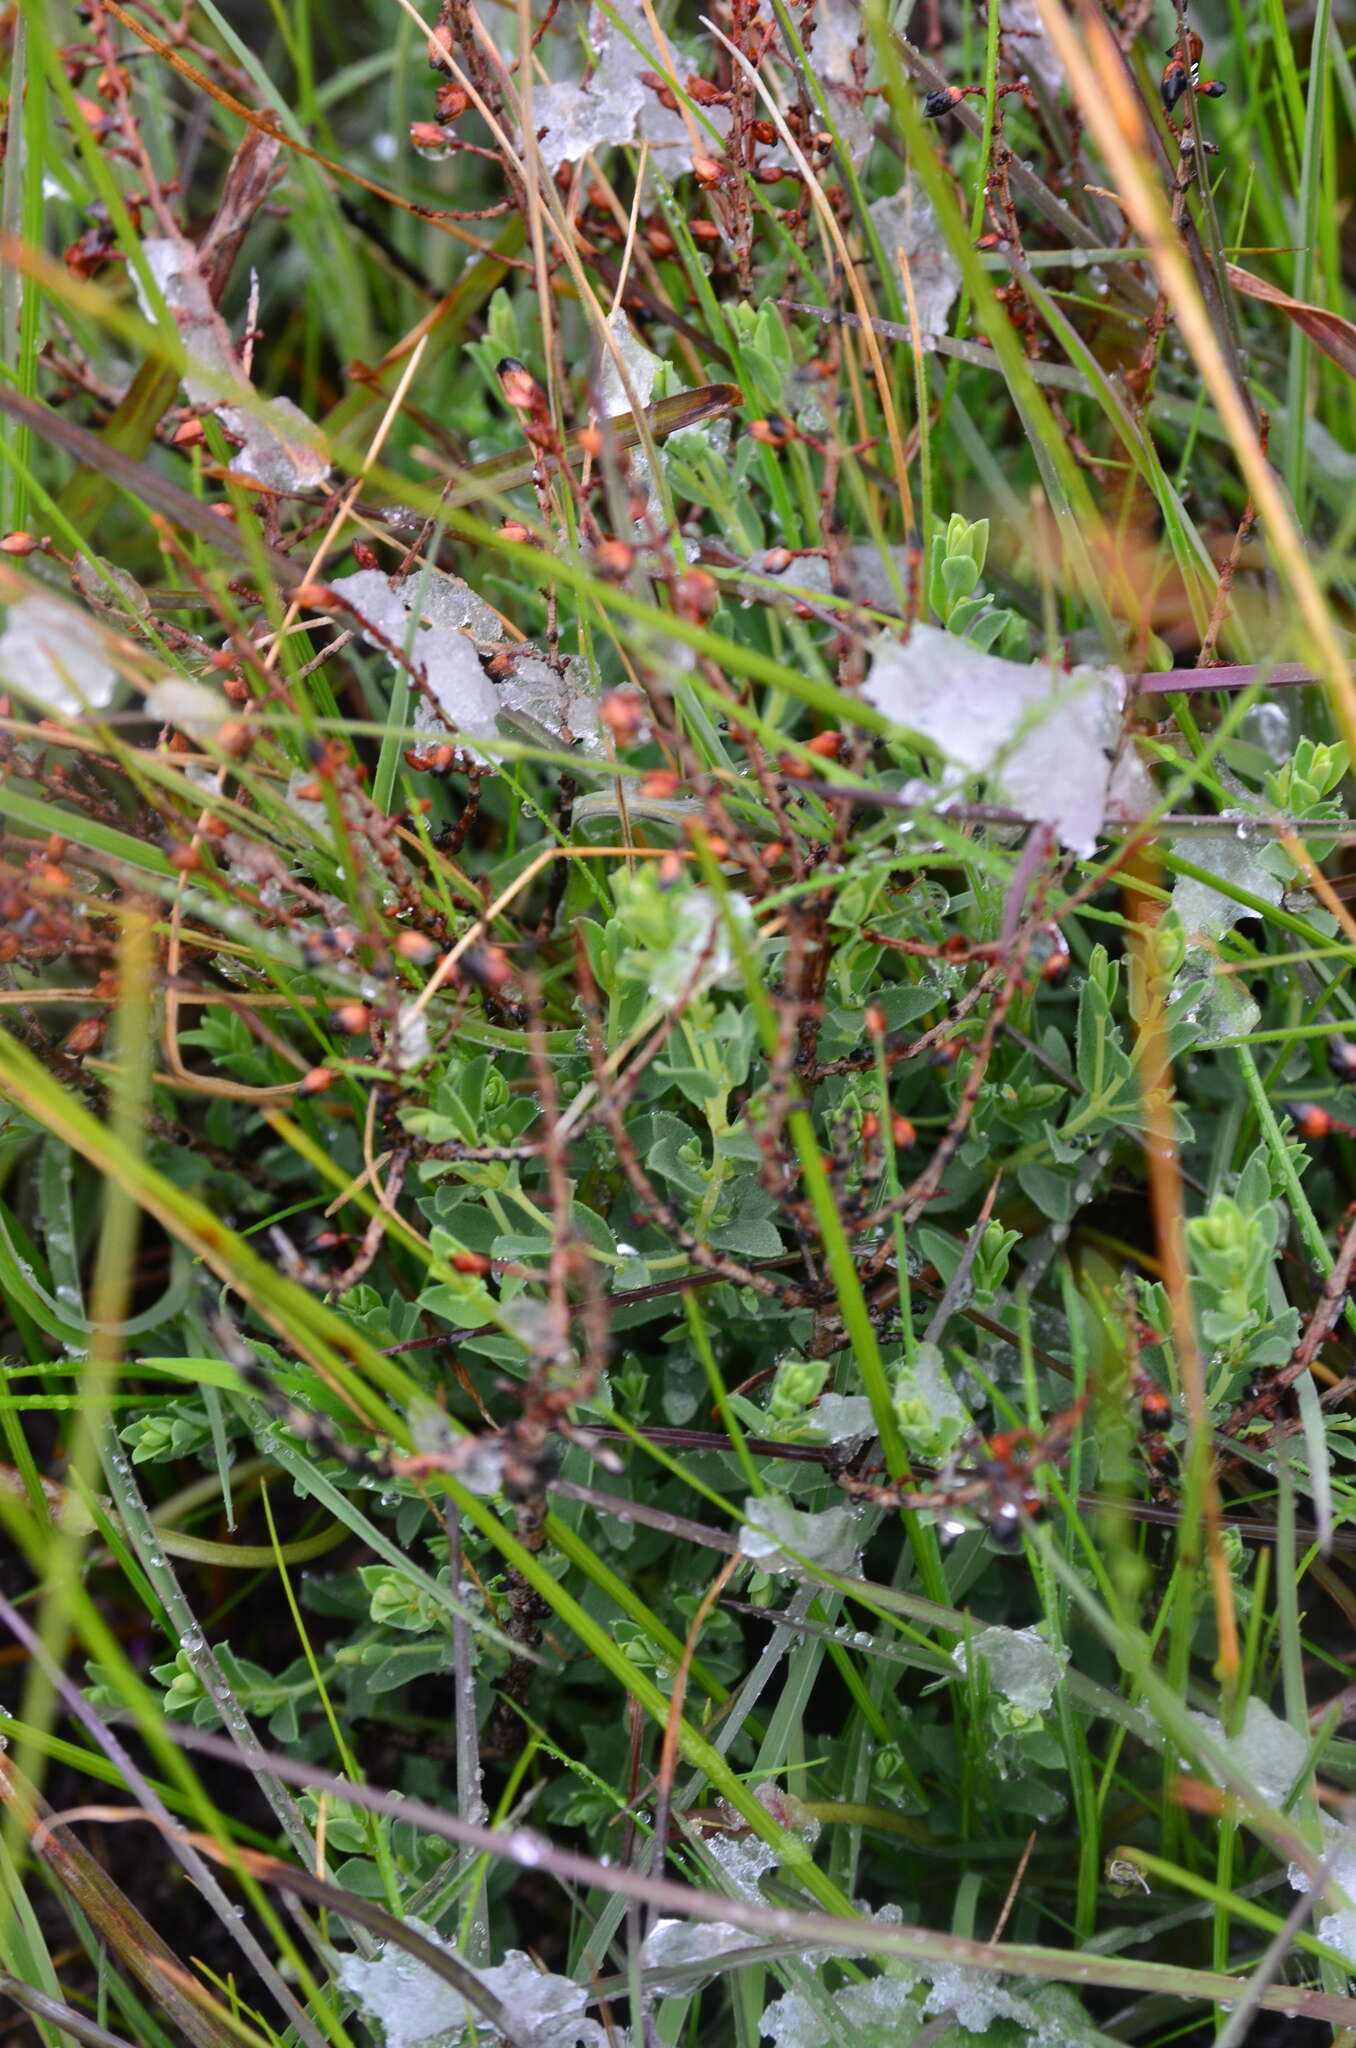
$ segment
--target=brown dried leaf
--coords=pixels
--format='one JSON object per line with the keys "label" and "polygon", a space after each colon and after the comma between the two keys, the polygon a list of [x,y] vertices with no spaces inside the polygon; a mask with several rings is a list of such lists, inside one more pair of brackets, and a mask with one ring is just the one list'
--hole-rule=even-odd
{"label": "brown dried leaf", "polygon": [[1285,313],[1318,348],[1350,376],[1356,378],[1356,324],[1327,309],[1293,297],[1255,274],[1232,263],[1226,263],[1225,268],[1229,283],[1240,293],[1273,306]]}

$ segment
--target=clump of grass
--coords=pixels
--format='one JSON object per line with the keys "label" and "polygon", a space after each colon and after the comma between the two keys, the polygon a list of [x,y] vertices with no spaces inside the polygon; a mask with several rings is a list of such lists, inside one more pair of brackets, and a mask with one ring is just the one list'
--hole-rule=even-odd
{"label": "clump of grass", "polygon": [[1025,10],[734,4],[697,23],[666,8],[311,12],[21,4],[12,17],[0,280],[0,817],[0,1207],[8,1715],[0,1774],[0,1988],[43,2041],[812,2043],[1340,2040],[1356,2025],[1346,1658],[1351,1342],[1349,781],[1352,356],[1338,228],[1353,79],[1324,8],[1306,48],[1263,0],[1219,23],[1193,90],[1187,23]]}

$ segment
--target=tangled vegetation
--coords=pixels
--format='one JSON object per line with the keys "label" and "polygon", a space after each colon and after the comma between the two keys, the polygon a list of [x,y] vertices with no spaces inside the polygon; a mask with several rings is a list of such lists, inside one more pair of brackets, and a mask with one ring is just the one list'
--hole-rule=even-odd
{"label": "tangled vegetation", "polygon": [[9,71],[0,191],[0,1425],[0,1981],[6,2042],[701,2048],[1356,2042],[1352,1451],[1356,950],[1350,883],[1356,330],[1344,320],[1356,80],[1330,1],[1234,0],[1200,20],[1089,0],[729,0],[705,15],[658,0],[312,6],[309,0],[19,0],[0,14]]}

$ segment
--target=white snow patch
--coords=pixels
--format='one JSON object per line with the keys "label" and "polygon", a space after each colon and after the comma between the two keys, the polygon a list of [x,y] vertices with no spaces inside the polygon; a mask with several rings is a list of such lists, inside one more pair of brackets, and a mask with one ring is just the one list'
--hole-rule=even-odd
{"label": "white snow patch", "polygon": [[[367,2019],[382,2027],[386,2048],[456,2048],[473,2040],[483,2048],[506,2037],[473,2014],[465,1998],[424,1964],[396,1947],[383,1944],[371,1962],[352,1954],[336,1958],[336,1975],[343,1988],[357,2001]],[[588,1992],[567,1978],[540,1971],[525,1953],[510,1949],[499,1966],[469,1973],[500,2001],[520,2048],[606,2048],[606,2035],[598,2022],[585,2018]],[[408,1923],[451,1957],[458,1953],[429,1927],[411,1919]]]}
{"label": "white snow patch", "polygon": [[[538,147],[544,165],[551,173],[601,148],[644,142],[657,149],[692,148],[690,132],[682,113],[665,108],[653,90],[641,82],[642,72],[666,72],[643,9],[633,0],[609,0],[608,11],[592,6],[588,18],[587,43],[597,62],[586,86],[578,76],[536,90],[532,115],[540,133]],[[729,110],[711,107],[691,117],[704,147],[712,147],[707,121],[723,136],[729,130]],[[679,85],[686,76],[670,43],[669,56],[678,67]]]}
{"label": "white snow patch", "polygon": [[229,717],[229,708],[224,697],[204,684],[183,677],[169,676],[152,685],[146,694],[143,707],[147,716],[163,724],[173,725],[187,737],[199,741],[209,740]]}
{"label": "white snow patch", "polygon": [[878,637],[863,694],[877,709],[939,750],[952,768],[941,784],[941,795],[973,776],[990,778],[996,795],[1029,819],[1051,823],[1066,846],[1088,858],[1108,816],[1142,816],[1153,798],[1147,773],[1134,754],[1124,751],[1113,772],[1107,755],[1117,742],[1128,685],[1120,669],[1078,666],[1068,675],[1045,664],[1022,664],[984,653],[963,639],[920,622],[904,644],[887,634]]}
{"label": "white snow patch", "polygon": [[[224,321],[214,305],[200,269],[195,248],[186,238],[153,237],[143,240],[142,253],[166,303],[173,314],[189,357],[182,385],[189,404],[218,411],[225,430],[242,443],[232,460],[234,469],[277,491],[303,491],[317,487],[328,478],[331,467],[315,425],[287,398],[259,399],[243,372]],[[150,319],[153,313],[133,271],[142,312]]]}
{"label": "white snow patch", "polygon": [[93,621],[77,607],[43,591],[33,590],[8,607],[0,640],[0,685],[14,690],[44,714],[72,720],[85,709],[98,710],[110,704],[119,676],[108,656],[103,635]]}

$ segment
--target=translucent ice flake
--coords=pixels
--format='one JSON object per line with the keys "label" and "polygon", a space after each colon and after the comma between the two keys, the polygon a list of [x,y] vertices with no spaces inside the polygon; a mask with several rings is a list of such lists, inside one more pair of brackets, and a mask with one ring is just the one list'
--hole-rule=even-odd
{"label": "translucent ice flake", "polygon": [[1123,753],[1113,772],[1109,756],[1118,739],[1127,686],[1119,669],[1081,666],[1066,674],[1045,664],[1022,664],[986,654],[961,638],[919,623],[904,644],[886,635],[879,636],[863,693],[876,708],[941,751],[952,768],[952,785],[975,775],[989,779],[996,795],[1031,820],[1049,822],[1065,845],[1085,858],[1091,855],[1107,816],[1142,816],[1153,796],[1147,774],[1133,753]]}
{"label": "translucent ice flake", "polygon": [[[228,329],[214,305],[198,263],[196,248],[185,238],[147,238],[141,250],[179,329],[189,358],[183,381],[186,398],[193,406],[218,409],[225,430],[241,443],[233,458],[233,468],[275,491],[301,491],[316,488],[327,479],[331,468],[316,428],[288,398],[259,399],[239,365]],[[143,312],[150,316],[150,308],[137,284]]]}
{"label": "translucent ice flake", "polygon": [[602,753],[602,732],[598,710],[598,698],[591,685],[585,663],[574,657],[566,662],[562,671],[529,649],[514,652],[496,687],[501,718],[537,743],[554,747],[578,747],[581,752],[596,755]]}
{"label": "translucent ice flake", "polygon": [[1320,1940],[1341,1953],[1356,1971],[1356,1911],[1345,1911],[1326,1916],[1319,1922],[1315,1931]]}
{"label": "translucent ice flake", "polygon": [[[1324,1814],[1319,1817],[1322,1836],[1322,1853],[1326,1862],[1325,1887],[1331,1887],[1356,1903],[1356,1830],[1331,1815]],[[1293,1890],[1306,1894],[1311,1888],[1310,1875],[1303,1866],[1293,1862],[1289,1867],[1288,1878]]]}
{"label": "translucent ice flake", "polygon": [[1064,67],[1047,34],[1034,0],[1001,0],[1001,27],[1009,42],[1009,52],[1017,70],[1026,72],[1050,93],[1056,92],[1064,82]]}
{"label": "translucent ice flake", "polygon": [[771,1495],[758,1498],[750,1497],[745,1504],[747,1523],[740,1533],[740,1554],[757,1561],[765,1573],[794,1572],[802,1558],[824,1571],[844,1576],[858,1569],[859,1547],[856,1516],[850,1508],[837,1506],[818,1512],[800,1509],[785,1497]]}
{"label": "translucent ice flake", "polygon": [[1033,1626],[1016,1631],[1002,1626],[987,1626],[975,1632],[968,1642],[959,1643],[953,1652],[953,1662],[967,1674],[980,1660],[987,1666],[990,1689],[1021,1715],[1036,1718],[1048,1711],[1069,1659],[1069,1650],[1050,1646]]}
{"label": "translucent ice flake", "polygon": [[1189,945],[1167,995],[1169,1022],[1174,1022],[1180,1014],[1193,1026],[1196,1041],[1217,1044],[1247,1037],[1260,1022],[1260,1009],[1238,977],[1221,972],[1219,963],[1211,951],[1201,945]]}
{"label": "translucent ice flake", "polygon": [[693,1992],[707,1979],[695,1973],[695,1966],[711,1963],[713,1976],[718,1959],[742,1948],[758,1945],[761,1937],[723,1922],[689,1922],[672,1919],[659,1919],[643,1942],[640,1954],[642,1969],[654,1974],[654,1989]]}
{"label": "translucent ice flake", "polygon": [[396,668],[404,668],[391,649],[400,649],[429,694],[416,708],[414,723],[422,730],[442,732],[449,728],[479,743],[508,730],[546,747],[575,747],[592,754],[602,751],[596,699],[584,664],[573,659],[559,669],[530,648],[506,649],[502,675],[492,682],[482,665],[475,641],[502,642],[503,627],[498,615],[461,580],[438,573],[422,579],[410,579],[395,590],[378,570],[363,570],[334,580],[332,586],[362,622],[365,640],[387,653]]}
{"label": "translucent ice flake", "polygon": [[1033,1985],[1029,1991],[1016,1991],[991,1974],[958,1966],[937,1971],[922,2006],[925,2013],[953,2013],[959,2025],[983,2035],[997,2018],[1011,2021],[1027,2032],[1030,2048],[1091,2048],[1097,2036],[1073,1994],[1060,1984]]}
{"label": "translucent ice flake", "polygon": [[[615,342],[637,401],[643,407],[650,404],[657,375],[664,361],[637,338],[625,312],[619,308],[608,316],[607,327]],[[598,409],[603,417],[610,418],[631,411],[631,400],[624,386],[612,350],[605,347],[602,356],[597,394]]]}
{"label": "translucent ice flake", "polygon": [[875,200],[868,209],[879,236],[886,262],[894,274],[899,275],[901,253],[907,258],[915,299],[920,333],[925,343],[946,331],[948,315],[960,289],[961,273],[945,242],[930,200],[909,181],[897,193]]}
{"label": "translucent ice flake", "polygon": [[[498,2000],[513,2031],[507,2036],[475,2016],[464,1997],[423,1963],[390,1945],[382,1945],[371,1962],[350,1954],[336,1958],[337,1981],[359,2004],[365,2018],[381,2026],[386,2048],[452,2048],[510,2040],[520,2048],[605,2048],[606,2037],[600,2025],[584,2016],[589,1994],[571,1980],[538,1970],[526,1953],[509,1950],[502,1964],[484,1971],[467,1972]],[[416,1920],[408,1923],[451,1958],[457,1951]]]}
{"label": "translucent ice flake", "polygon": [[[667,945],[649,954],[649,991],[654,1000],[667,1005],[676,1001],[686,992],[719,981],[731,971],[732,957],[729,935],[720,903],[712,892],[701,887],[690,890],[676,910],[672,935]],[[744,899],[732,896],[726,908],[735,921],[752,933],[752,913]]]}
{"label": "translucent ice flake", "polygon": [[143,706],[146,715],[162,724],[172,725],[190,739],[200,741],[211,739],[230,715],[225,697],[206,685],[187,678],[170,676],[156,683],[147,691]]}
{"label": "translucent ice flake", "polygon": [[392,1050],[397,1070],[404,1071],[418,1067],[428,1056],[430,1048],[430,1029],[427,1011],[420,1008],[415,1000],[411,999],[400,1006],[393,1035]]}
{"label": "translucent ice flake", "polygon": [[1281,1805],[1292,1788],[1304,1762],[1308,1747],[1306,1736],[1276,1716],[1262,1700],[1249,1697],[1241,1729],[1233,1736],[1226,1734],[1221,1720],[1193,1711],[1192,1718],[1226,1755],[1236,1770],[1269,1805]]}
{"label": "translucent ice flake", "polygon": [[[1239,827],[1248,822],[1242,813],[1221,815],[1222,833],[1193,833],[1190,838],[1174,842],[1173,853],[1273,908],[1281,902],[1284,884],[1258,858],[1266,842],[1239,835]],[[1261,913],[1189,875],[1178,875],[1173,884],[1171,906],[1187,936],[1216,941],[1243,919]]]}
{"label": "translucent ice flake", "polygon": [[119,680],[98,626],[77,607],[43,591],[34,590],[8,607],[0,640],[0,684],[15,691],[41,714],[74,719],[84,709],[100,710],[110,703]]}
{"label": "translucent ice flake", "polygon": [[894,2048],[918,2031],[919,2007],[911,1995],[918,1980],[912,1973],[884,1975],[839,1989],[830,2000],[837,2023],[829,2021],[820,2008],[800,1992],[791,1992],[768,2005],[760,2018],[760,2032],[774,2042],[774,2048],[828,2048],[828,2044],[850,2039],[856,2048]]}
{"label": "translucent ice flake", "polygon": [[[595,5],[588,14],[587,44],[597,61],[586,86],[578,77],[536,90],[532,111],[539,134],[538,147],[543,163],[553,174],[564,162],[576,162],[596,149],[645,141],[656,149],[692,148],[691,134],[682,114],[663,107],[656,93],[642,82],[642,73],[666,70],[662,52],[655,50],[653,33],[637,0],[610,0],[606,11]],[[729,127],[730,114],[726,108],[703,109],[703,117],[723,135]],[[702,122],[697,123],[697,134],[707,134]]]}
{"label": "translucent ice flake", "polygon": [[874,1431],[874,1423],[870,1401],[864,1396],[829,1393],[822,1396],[807,1417],[797,1425],[796,1436],[798,1441],[825,1445],[847,1443],[864,1438]]}

